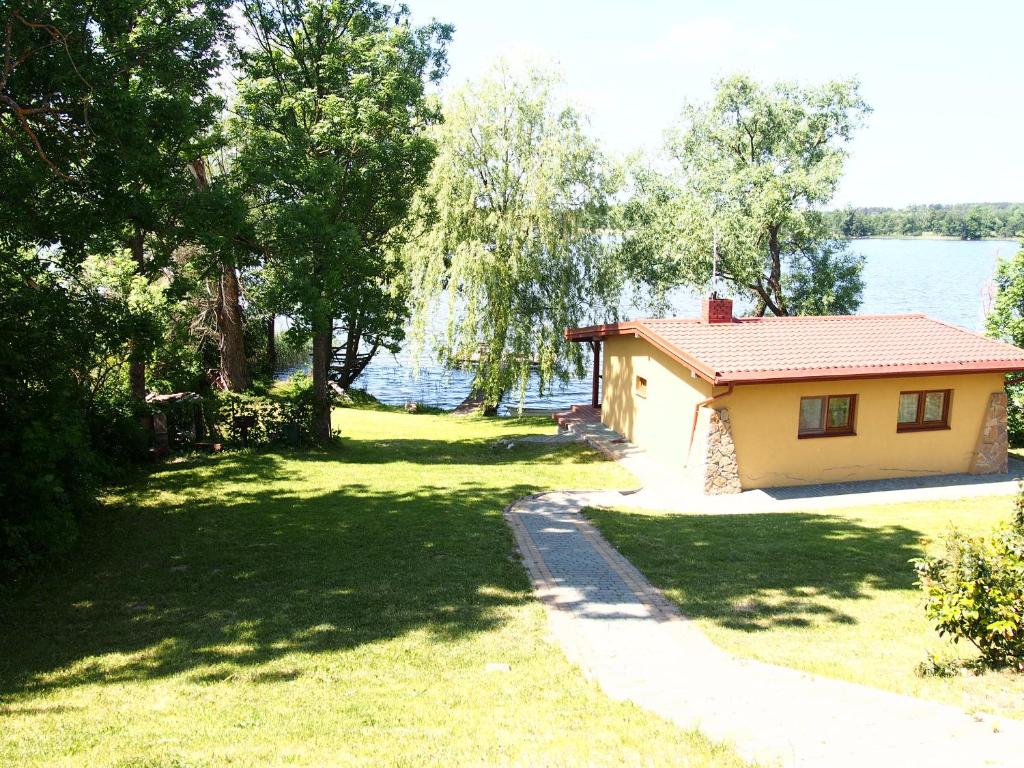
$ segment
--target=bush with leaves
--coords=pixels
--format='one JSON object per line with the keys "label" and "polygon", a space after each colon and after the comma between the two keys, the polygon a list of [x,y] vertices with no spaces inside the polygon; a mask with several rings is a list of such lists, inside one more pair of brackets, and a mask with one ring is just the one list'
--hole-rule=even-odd
{"label": "bush with leaves", "polygon": [[308,376],[300,374],[265,394],[239,393],[217,391],[206,400],[205,415],[207,421],[225,443],[241,444],[241,430],[235,421],[236,417],[252,417],[255,421],[248,429],[247,441],[250,446],[258,447],[292,442],[294,436],[303,441],[312,440],[313,401],[311,380]]}
{"label": "bush with leaves", "polygon": [[[139,436],[138,420],[107,395],[109,382],[125,367],[127,338],[141,338],[148,327],[145,319],[124,304],[65,271],[42,250],[5,248],[0,234],[0,411],[4,422],[0,434],[0,578],[66,550],[75,542],[79,514],[93,503],[104,467],[125,456],[114,449]],[[112,431],[127,439],[111,440]]]}
{"label": "bush with leaves", "polygon": [[919,584],[926,593],[926,616],[934,622],[940,636],[949,636],[955,643],[965,639],[978,649],[982,665],[995,669],[1010,667],[1024,672],[1024,487],[1017,498],[1014,519],[987,537],[973,537],[955,529],[947,535],[945,555],[913,559]]}

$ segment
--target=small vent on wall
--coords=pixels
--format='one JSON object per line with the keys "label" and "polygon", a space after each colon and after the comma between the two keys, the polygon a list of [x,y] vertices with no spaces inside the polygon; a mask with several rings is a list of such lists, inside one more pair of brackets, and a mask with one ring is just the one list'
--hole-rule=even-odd
{"label": "small vent on wall", "polygon": [[641,376],[636,376],[635,385],[635,394],[640,397],[647,397],[647,379]]}

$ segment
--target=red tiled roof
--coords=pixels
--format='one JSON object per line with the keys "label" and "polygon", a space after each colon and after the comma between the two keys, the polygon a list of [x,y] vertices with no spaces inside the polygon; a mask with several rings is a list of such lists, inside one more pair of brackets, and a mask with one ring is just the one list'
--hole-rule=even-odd
{"label": "red tiled roof", "polygon": [[709,324],[696,319],[650,319],[567,330],[566,338],[573,341],[593,340],[618,335],[637,335],[715,384],[996,371],[1024,371],[1024,349],[957,328],[919,314],[742,318],[731,323]]}

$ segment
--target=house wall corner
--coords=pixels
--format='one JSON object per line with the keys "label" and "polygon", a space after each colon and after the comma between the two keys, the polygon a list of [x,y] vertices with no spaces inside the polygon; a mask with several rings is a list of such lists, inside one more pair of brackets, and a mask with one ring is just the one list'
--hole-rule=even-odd
{"label": "house wall corner", "polygon": [[990,395],[984,417],[970,465],[970,474],[1005,474],[1008,469],[1007,396],[1005,392],[995,392]]}
{"label": "house wall corner", "polygon": [[731,420],[728,408],[711,409],[706,444],[706,457],[704,471],[704,492],[709,495],[720,495],[738,493],[742,490],[735,446],[732,435]]}

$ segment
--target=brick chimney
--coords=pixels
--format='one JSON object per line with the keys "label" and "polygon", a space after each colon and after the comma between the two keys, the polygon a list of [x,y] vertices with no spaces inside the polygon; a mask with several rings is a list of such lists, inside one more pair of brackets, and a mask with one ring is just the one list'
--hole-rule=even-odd
{"label": "brick chimney", "polygon": [[708,324],[721,324],[733,322],[732,308],[733,304],[732,300],[727,298],[719,298],[716,292],[709,297],[704,298],[702,302],[702,322]]}

